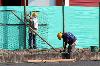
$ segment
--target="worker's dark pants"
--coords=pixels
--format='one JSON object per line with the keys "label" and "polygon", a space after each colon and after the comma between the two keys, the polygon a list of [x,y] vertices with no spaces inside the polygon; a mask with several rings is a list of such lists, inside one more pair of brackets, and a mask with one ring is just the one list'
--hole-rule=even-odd
{"label": "worker's dark pants", "polygon": [[[67,52],[70,54],[71,53],[75,50],[75,45],[69,44]],[[64,51],[66,51],[66,47],[67,43],[66,41],[64,44]]]}
{"label": "worker's dark pants", "polygon": [[35,34],[29,33],[29,48],[32,49],[36,49],[36,35]]}
{"label": "worker's dark pants", "polygon": [[67,50],[67,54],[66,51],[67,42],[64,42],[63,48],[64,46],[64,51],[62,52],[65,52],[63,55],[65,59],[70,59],[72,54],[72,47],[70,43]]}

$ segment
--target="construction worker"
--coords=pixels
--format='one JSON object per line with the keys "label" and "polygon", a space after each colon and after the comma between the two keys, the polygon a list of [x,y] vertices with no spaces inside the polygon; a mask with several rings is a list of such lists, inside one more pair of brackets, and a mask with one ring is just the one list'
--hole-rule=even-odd
{"label": "construction worker", "polygon": [[77,40],[75,36],[71,33],[69,32],[63,33],[59,32],[57,35],[57,36],[59,40],[63,39],[64,43],[63,48],[65,49],[63,50],[65,53],[66,49],[66,45],[69,44],[68,48],[68,52],[69,54],[75,50],[76,40]]}
{"label": "construction worker", "polygon": [[[33,12],[31,16],[30,17],[29,26],[36,32],[37,32],[38,26],[38,20],[37,16],[38,16],[37,12]],[[36,49],[37,48],[36,45],[36,35],[29,27],[29,48],[32,49]]]}

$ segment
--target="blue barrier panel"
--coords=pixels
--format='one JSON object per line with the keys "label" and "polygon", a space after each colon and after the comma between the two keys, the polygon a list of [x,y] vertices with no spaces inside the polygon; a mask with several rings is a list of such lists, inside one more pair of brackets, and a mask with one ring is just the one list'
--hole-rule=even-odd
{"label": "blue barrier panel", "polygon": [[[99,26],[98,7],[86,7],[73,6],[69,7],[65,7],[65,28],[67,32],[72,32],[77,37],[78,41],[77,46],[75,47],[80,48],[88,48],[92,45],[94,46],[98,46],[99,44]],[[63,31],[62,11],[62,7],[60,6],[41,7],[39,7],[27,6],[27,13],[29,13],[33,11],[40,11],[39,14],[39,18],[38,16],[39,22],[39,26],[38,33],[45,39],[55,48],[61,48],[63,44],[63,42],[57,39],[57,33]],[[24,25],[20,25],[24,23],[22,22],[15,17],[11,12],[0,12],[0,24],[20,24],[18,25],[13,25],[7,26],[9,25],[4,26],[0,26],[0,49],[5,49],[12,50],[19,49],[23,49],[24,45]],[[23,6],[8,6],[2,7],[1,5],[0,10],[15,10],[15,12],[23,21],[24,19],[24,10]],[[46,49],[50,48],[46,43],[37,36],[36,41],[36,42],[38,49]],[[28,49],[28,27],[26,27],[26,46]]]}

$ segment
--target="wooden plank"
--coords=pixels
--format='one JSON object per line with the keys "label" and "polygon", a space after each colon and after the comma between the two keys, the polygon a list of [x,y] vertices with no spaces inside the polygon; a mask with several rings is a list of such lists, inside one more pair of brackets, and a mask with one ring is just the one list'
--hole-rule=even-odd
{"label": "wooden plank", "polygon": [[31,63],[34,62],[75,62],[75,59],[55,59],[53,60],[28,60],[27,62]]}
{"label": "wooden plank", "polygon": [[99,4],[100,0],[70,0],[69,5],[72,6],[85,6],[94,7],[98,7],[99,6],[98,2]]}

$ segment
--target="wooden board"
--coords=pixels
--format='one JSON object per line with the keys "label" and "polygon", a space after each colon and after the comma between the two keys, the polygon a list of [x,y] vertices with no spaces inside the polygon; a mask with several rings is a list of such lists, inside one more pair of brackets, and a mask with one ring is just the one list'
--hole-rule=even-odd
{"label": "wooden board", "polygon": [[74,59],[57,59],[53,60],[28,60],[27,62],[31,63],[34,62],[74,62],[76,60]]}

